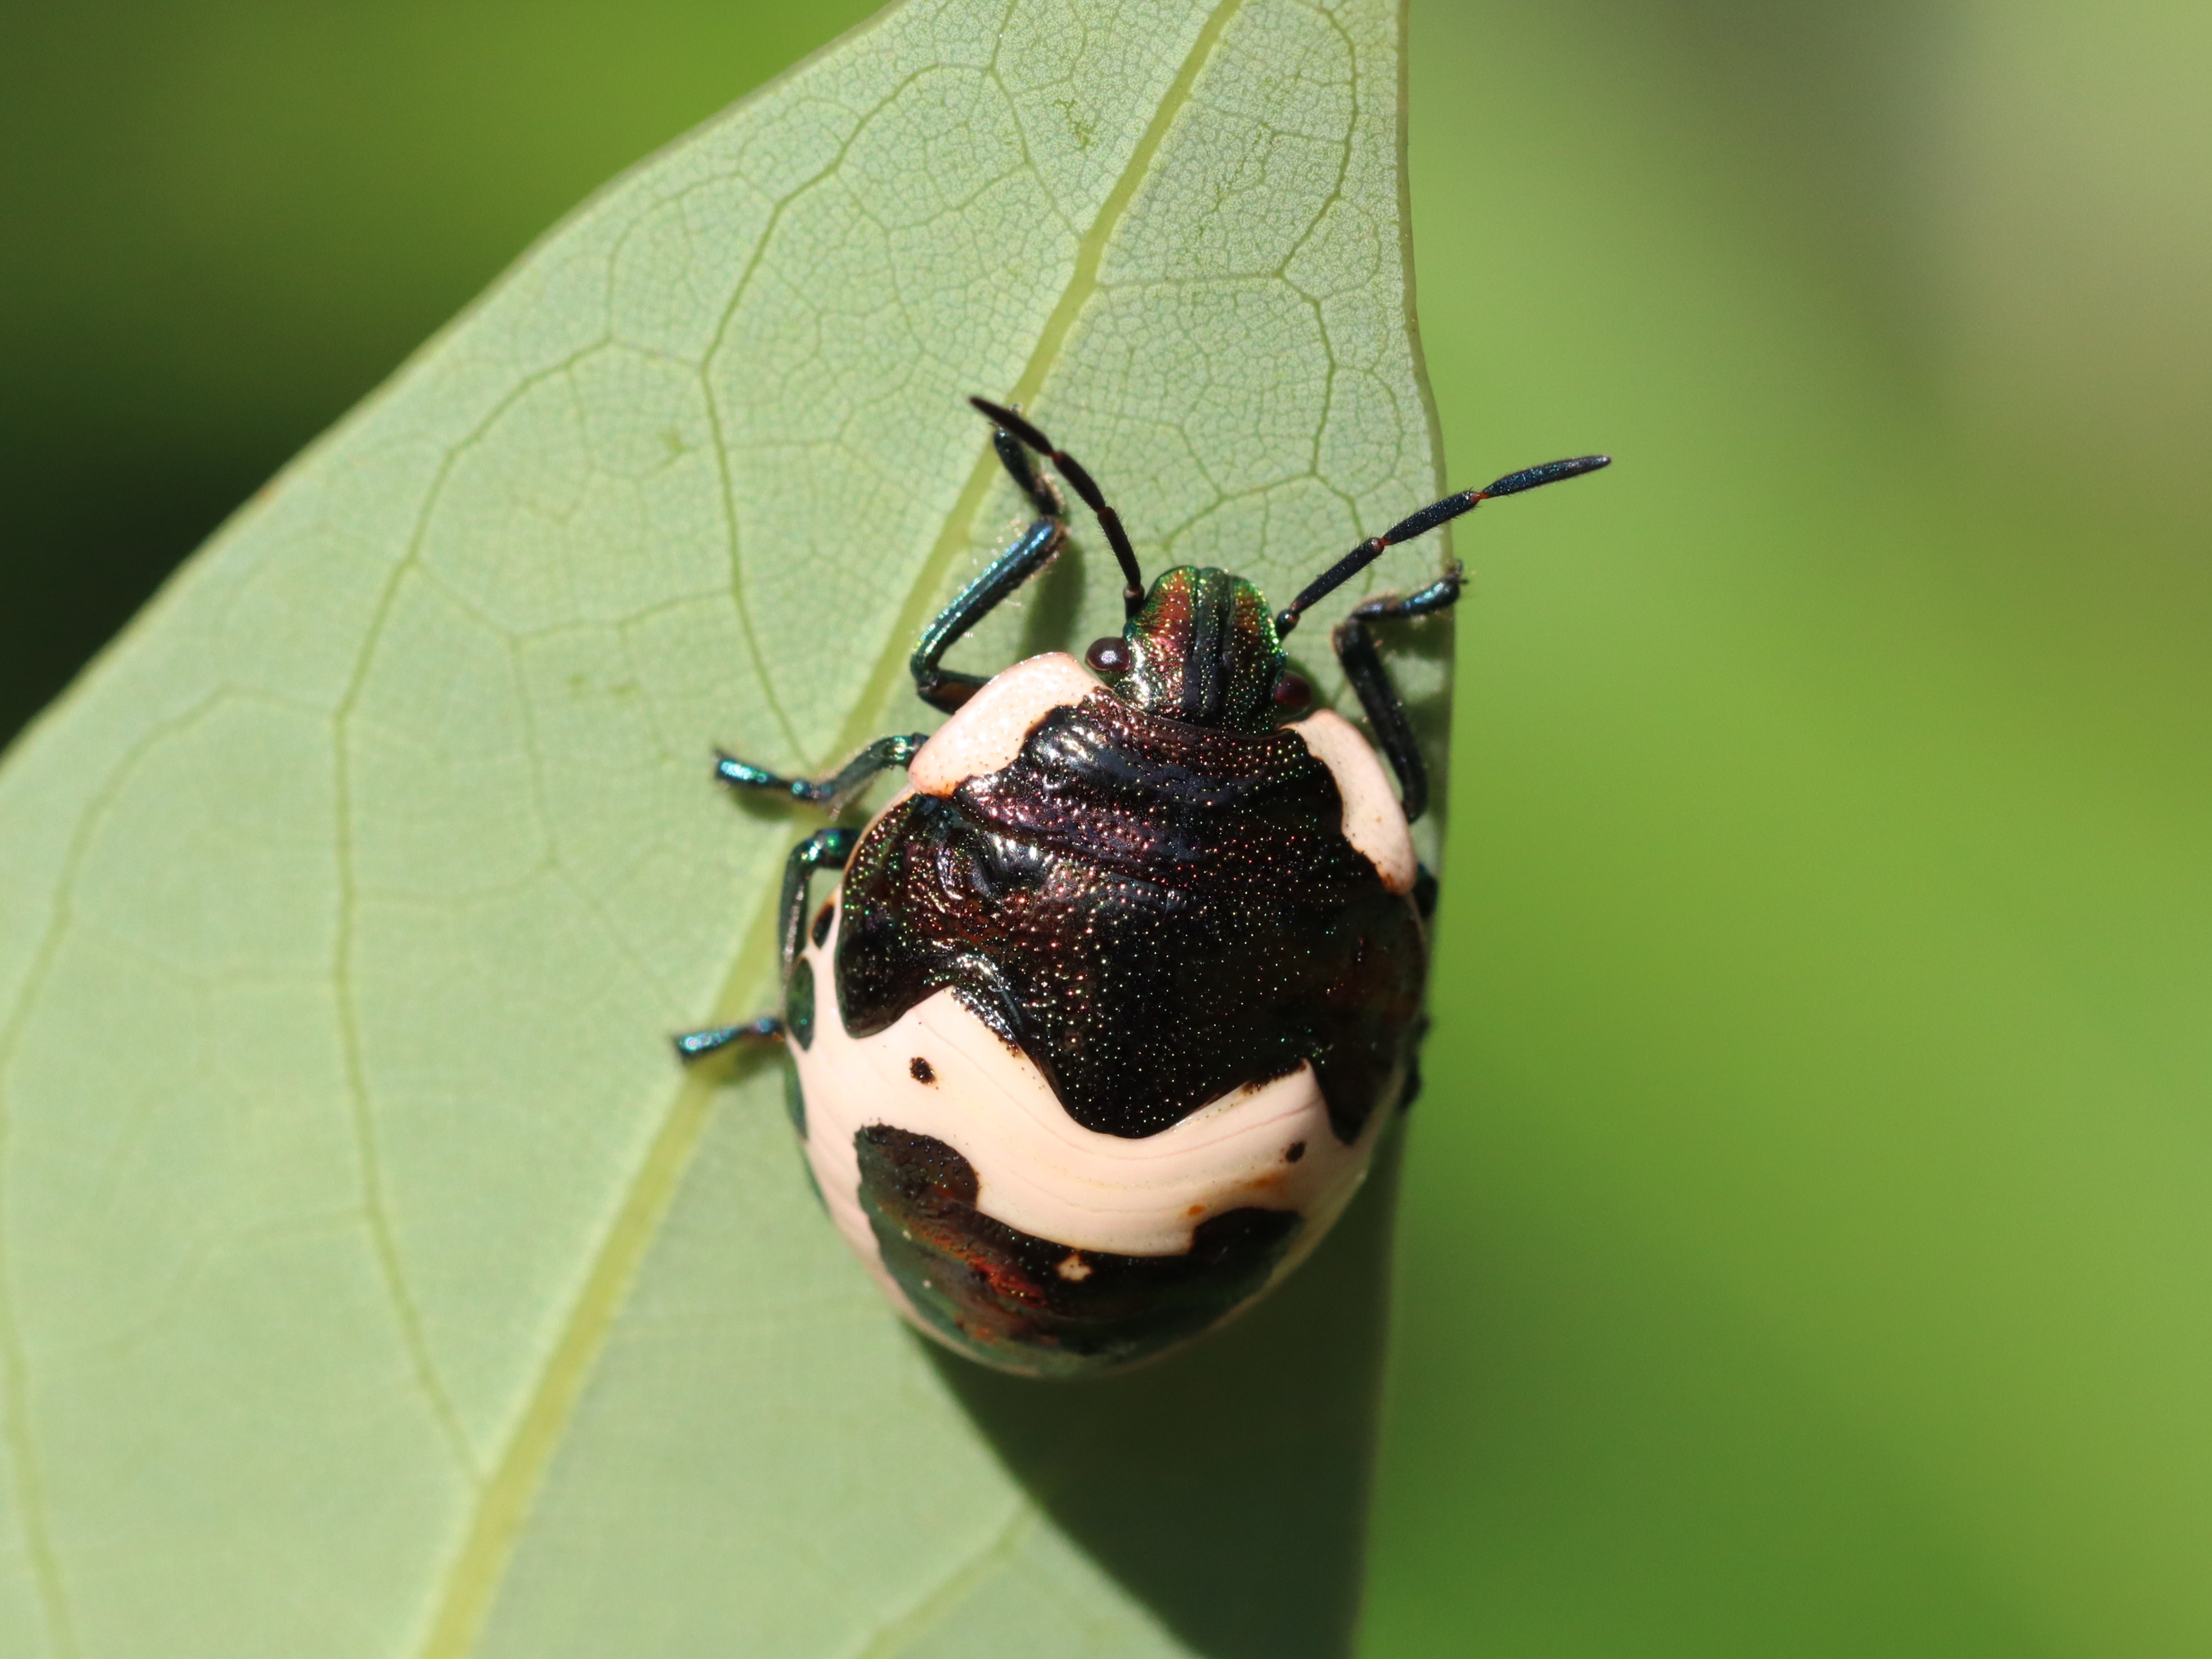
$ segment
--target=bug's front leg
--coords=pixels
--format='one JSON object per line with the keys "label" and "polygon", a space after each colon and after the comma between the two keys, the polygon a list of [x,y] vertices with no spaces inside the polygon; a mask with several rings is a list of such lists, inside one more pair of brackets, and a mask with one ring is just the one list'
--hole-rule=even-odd
{"label": "bug's front leg", "polygon": [[[802,940],[811,878],[817,869],[841,870],[848,860],[860,832],[844,827],[817,830],[794,847],[787,860],[780,901],[778,935],[783,979],[787,982]],[[786,1035],[785,1021],[776,1016],[763,1016],[750,1021],[711,1027],[678,1035],[672,1040],[679,1058],[688,1064],[745,1041],[781,1041]]]}
{"label": "bug's front leg", "polygon": [[1356,692],[1374,732],[1376,744],[1400,778],[1403,813],[1409,823],[1425,812],[1428,793],[1427,775],[1406,709],[1378,651],[1371,623],[1431,615],[1448,609],[1460,599],[1464,580],[1456,566],[1437,580],[1411,594],[1382,596],[1359,605],[1333,630],[1332,641],[1346,678]]}
{"label": "bug's front leg", "polygon": [[986,678],[941,668],[942,658],[956,641],[1047,563],[1066,540],[1064,506],[1053,484],[1035,469],[1025,449],[1005,430],[994,428],[993,442],[1001,463],[1039,514],[1021,536],[958,594],[925,630],[908,663],[919,697],[945,712],[955,711],[987,682]]}

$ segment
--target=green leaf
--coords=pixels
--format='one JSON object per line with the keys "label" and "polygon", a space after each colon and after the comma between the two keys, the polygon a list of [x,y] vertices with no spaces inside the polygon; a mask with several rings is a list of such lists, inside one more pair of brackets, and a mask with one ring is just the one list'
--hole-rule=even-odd
{"label": "green leaf", "polygon": [[[1224,562],[1282,598],[1348,544],[1437,493],[1435,445],[1409,325],[1401,191],[1399,17],[1386,0],[994,6],[915,0],[693,134],[598,197],[228,526],[9,757],[0,778],[0,1650],[12,1656],[1324,1654],[1348,1645],[1381,1347],[1384,1199],[1374,1192],[1297,1281],[1235,1329],[1133,1377],[1052,1387],[992,1376],[931,1352],[896,1324],[813,1206],[769,1069],[728,1085],[674,1067],[665,1034],[772,998],[769,905],[795,821],[718,798],[705,766],[718,740],[781,768],[816,769],[916,716],[902,664],[924,620],[1019,522],[966,394],[1017,398],[1106,481],[1149,562]],[[1083,526],[1079,548],[954,658],[978,668],[1108,630],[1117,583]],[[1409,684],[1440,721],[1448,630],[1409,629]],[[1443,556],[1431,543],[1386,560],[1372,583],[1402,585]],[[1317,625],[1298,636],[1323,695],[1341,696]]]}

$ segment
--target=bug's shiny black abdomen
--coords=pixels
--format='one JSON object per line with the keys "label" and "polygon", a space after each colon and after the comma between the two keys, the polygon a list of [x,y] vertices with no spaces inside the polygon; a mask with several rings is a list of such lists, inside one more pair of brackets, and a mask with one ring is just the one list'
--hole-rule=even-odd
{"label": "bug's shiny black abdomen", "polygon": [[945,1142],[889,1126],[871,1126],[860,1135],[860,1198],[886,1267],[930,1328],[955,1346],[988,1360],[1018,1354],[1033,1375],[1073,1375],[1141,1359],[1196,1334],[1263,1289],[1305,1224],[1293,1211],[1243,1207],[1215,1215],[1195,1227],[1190,1249],[1176,1255],[1142,1256],[1079,1250],[1011,1228],[979,1210],[980,1184],[969,1160]]}
{"label": "bug's shiny black abdomen", "polygon": [[855,1037],[879,1032],[932,993],[946,987],[1041,1069],[1073,1119],[1095,1131],[1134,1138],[1167,1129],[1209,1101],[1313,1063],[1334,1132],[1349,1144],[1399,1085],[1418,1020],[1427,950],[1411,898],[1394,892],[1341,832],[1342,802],[1334,777],[1294,732],[1225,733],[1145,714],[1102,691],[1047,716],[1010,766],[963,783],[949,798],[915,794],[884,816],[855,849],[842,886],[843,925],[836,952],[837,1001]]}

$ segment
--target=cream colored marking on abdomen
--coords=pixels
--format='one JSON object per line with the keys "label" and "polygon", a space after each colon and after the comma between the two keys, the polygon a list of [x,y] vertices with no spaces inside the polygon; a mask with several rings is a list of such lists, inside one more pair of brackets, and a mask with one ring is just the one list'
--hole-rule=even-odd
{"label": "cream colored marking on abdomen", "polygon": [[1342,798],[1342,834],[1375,866],[1388,890],[1402,895],[1413,890],[1418,867],[1409,828],[1397,796],[1376,753],[1352,724],[1333,711],[1322,709],[1288,726],[1330,770]]}
{"label": "cream colored marking on abdomen", "polygon": [[926,743],[908,768],[912,787],[921,793],[946,797],[968,779],[1001,770],[1018,757],[1028,736],[1051,709],[1077,702],[1101,684],[1069,653],[1054,651],[1030,658],[1003,671],[977,691]]}
{"label": "cream colored marking on abdomen", "polygon": [[[979,1176],[979,1210],[1015,1229],[1079,1249],[1139,1255],[1178,1255],[1191,1249],[1193,1228],[1208,1217],[1245,1206],[1297,1211],[1308,1222],[1282,1272],[1316,1243],[1363,1179],[1388,1109],[1376,1109],[1358,1143],[1347,1147],[1335,1137],[1310,1066],[1252,1089],[1237,1088],[1162,1133],[1136,1139],[1098,1133],[1073,1121],[1031,1060],[1008,1048],[947,989],[933,994],[873,1037],[852,1038],[836,1012],[833,932],[825,945],[806,949],[817,981],[817,1018],[810,1047],[791,1046],[806,1101],[806,1152],[833,1218],[860,1259],[895,1292],[860,1200],[856,1133],[882,1124],[945,1141],[967,1158]],[[934,1081],[919,1082],[911,1071],[914,1058],[927,1059]],[[1296,1163],[1285,1156],[1297,1142],[1304,1148]]]}

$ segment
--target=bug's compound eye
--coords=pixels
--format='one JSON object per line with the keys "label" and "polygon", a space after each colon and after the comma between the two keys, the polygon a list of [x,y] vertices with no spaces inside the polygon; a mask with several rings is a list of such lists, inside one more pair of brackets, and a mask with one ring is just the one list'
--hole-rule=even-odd
{"label": "bug's compound eye", "polygon": [[1310,684],[1304,677],[1287,669],[1276,681],[1271,694],[1273,703],[1280,711],[1293,712],[1304,708],[1310,703],[1312,695]]}
{"label": "bug's compound eye", "polygon": [[1094,671],[1105,674],[1121,673],[1130,666],[1130,653],[1126,641],[1119,636],[1107,636],[1093,641],[1085,653],[1085,660]]}

